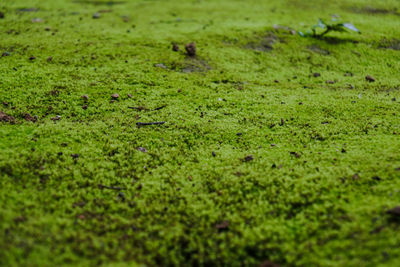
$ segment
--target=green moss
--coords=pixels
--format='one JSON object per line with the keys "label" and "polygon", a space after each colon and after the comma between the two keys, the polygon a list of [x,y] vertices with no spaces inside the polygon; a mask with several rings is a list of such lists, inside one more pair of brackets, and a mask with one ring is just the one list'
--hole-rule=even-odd
{"label": "green moss", "polygon": [[[266,260],[285,266],[396,266],[400,264],[399,223],[392,220],[384,211],[400,204],[400,162],[399,121],[400,55],[396,47],[400,31],[398,24],[399,1],[298,1],[294,0],[278,1],[144,1],[42,1],[5,0],[0,7],[5,16],[0,22],[0,53],[7,52],[0,60],[0,91],[1,111],[15,118],[15,124],[0,121],[0,265],[40,266],[71,265],[140,266],[145,265],[256,266]],[[334,34],[324,39],[302,38],[289,30],[302,30],[331,14],[337,14],[358,27],[363,34]],[[185,56],[184,45],[194,41],[197,45],[197,58]],[[163,125],[136,127],[136,122],[166,121]],[[23,119],[26,113],[39,118],[35,123]],[[173,52],[171,43],[178,43],[181,51]],[[93,13],[110,9],[93,20]],[[110,102],[113,93],[119,93],[118,101]],[[20,8],[38,8],[36,12],[25,12]],[[375,77],[375,83],[366,81],[367,74]],[[38,17],[42,22],[31,22]]]}

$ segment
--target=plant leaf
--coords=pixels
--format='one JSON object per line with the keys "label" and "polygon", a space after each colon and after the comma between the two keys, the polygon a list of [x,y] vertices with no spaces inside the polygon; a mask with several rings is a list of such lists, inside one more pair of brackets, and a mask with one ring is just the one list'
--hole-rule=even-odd
{"label": "plant leaf", "polygon": [[339,32],[346,32],[346,30],[343,24],[340,23],[338,24],[331,25],[329,26],[331,30]]}
{"label": "plant leaf", "polygon": [[321,28],[325,29],[327,26],[325,22],[321,19],[319,19],[317,24],[313,26],[314,30],[316,28]]}
{"label": "plant leaf", "polygon": [[306,32],[299,31],[298,34],[302,37],[310,37],[311,36],[311,32],[309,30]]}
{"label": "plant leaf", "polygon": [[343,23],[342,26],[347,29],[360,33],[360,32],[353,24],[349,23]]}

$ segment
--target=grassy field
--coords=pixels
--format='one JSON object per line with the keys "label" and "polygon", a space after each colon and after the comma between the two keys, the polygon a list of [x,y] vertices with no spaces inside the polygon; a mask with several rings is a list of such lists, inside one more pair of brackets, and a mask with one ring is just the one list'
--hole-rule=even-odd
{"label": "grassy field", "polygon": [[[400,207],[400,181],[400,4],[398,0],[353,0],[349,1],[297,0],[130,0],[121,1],[69,0],[3,0],[0,4],[0,180],[0,266],[7,266],[386,266],[400,266]],[[320,18],[329,19],[338,15],[343,21],[353,23],[362,33],[331,33],[322,39],[300,37],[295,31],[309,29]],[[193,41],[196,45],[196,56],[188,56],[184,46]]]}

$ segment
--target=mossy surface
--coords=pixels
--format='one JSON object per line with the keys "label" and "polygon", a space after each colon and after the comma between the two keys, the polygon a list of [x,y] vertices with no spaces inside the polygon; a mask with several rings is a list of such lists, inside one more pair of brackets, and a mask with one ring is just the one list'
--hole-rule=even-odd
{"label": "mossy surface", "polygon": [[[0,3],[0,55],[0,111],[15,119],[0,121],[0,265],[5,266],[255,266],[268,262],[286,266],[400,266],[400,223],[385,211],[400,204],[400,15],[400,6],[398,0],[305,1],[211,0],[183,1],[5,0]],[[324,39],[303,38],[290,31],[307,29],[320,18],[329,18],[333,13],[355,24],[363,34],[330,34]],[[197,57],[186,57],[184,44],[196,42]],[[166,124],[136,127],[136,123],[162,121]],[[180,52],[172,51],[172,43],[179,44]],[[372,76],[376,82],[366,81],[366,75]],[[112,102],[111,94],[119,94],[119,98]]]}

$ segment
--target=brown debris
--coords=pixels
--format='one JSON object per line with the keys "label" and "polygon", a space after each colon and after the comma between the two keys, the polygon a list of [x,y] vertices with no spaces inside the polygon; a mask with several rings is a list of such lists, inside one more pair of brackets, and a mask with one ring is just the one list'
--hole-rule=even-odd
{"label": "brown debris", "polygon": [[128,16],[122,16],[123,21],[127,23],[128,22],[130,21],[130,17]]}
{"label": "brown debris", "polygon": [[290,155],[292,155],[296,157],[296,158],[300,158],[301,156],[301,154],[297,152],[290,152]]}
{"label": "brown debris", "polygon": [[246,163],[247,162],[254,160],[254,159],[253,155],[249,155],[247,156],[243,159]]}
{"label": "brown debris", "polygon": [[172,50],[176,52],[178,52],[180,50],[179,46],[175,43],[173,43],[172,46]]}
{"label": "brown debris", "polygon": [[196,55],[196,46],[195,42],[192,42],[188,44],[185,47],[186,53],[187,51],[188,56],[193,57],[197,56]]}
{"label": "brown debris", "polygon": [[147,149],[143,147],[138,147],[137,150],[143,152],[143,153],[147,153]]}
{"label": "brown debris", "polygon": [[375,82],[376,81],[375,78],[371,77],[373,76],[368,75],[365,77],[366,81],[371,82]]}
{"label": "brown debris", "polygon": [[84,207],[86,204],[87,203],[83,201],[81,202],[76,202],[72,204],[72,207],[75,207],[73,208],[78,207]]}
{"label": "brown debris", "polygon": [[71,157],[74,159],[78,159],[79,158],[79,154],[71,154]]}
{"label": "brown debris", "polygon": [[36,122],[37,120],[37,116],[34,116],[34,117],[29,114],[30,113],[25,113],[24,115],[24,119],[27,121]]}
{"label": "brown debris", "polygon": [[60,120],[61,118],[62,117],[58,115],[55,117],[51,118],[51,120],[56,121]]}
{"label": "brown debris", "polygon": [[26,221],[28,219],[24,216],[19,216],[15,218],[14,217],[14,221],[16,224],[21,223]]}
{"label": "brown debris", "polygon": [[229,221],[223,221],[223,222],[216,224],[215,227],[219,232],[225,231],[229,229]]}
{"label": "brown debris", "polygon": [[15,122],[15,118],[12,116],[8,115],[5,113],[1,111],[0,112],[0,122],[9,122],[10,124],[14,124]]}
{"label": "brown debris", "polygon": [[135,124],[139,127],[141,126],[156,125],[160,125],[165,124],[165,121],[161,121],[159,122],[138,122]]}
{"label": "brown debris", "polygon": [[58,90],[52,90],[48,93],[53,96],[58,96],[60,93],[60,91]]}

